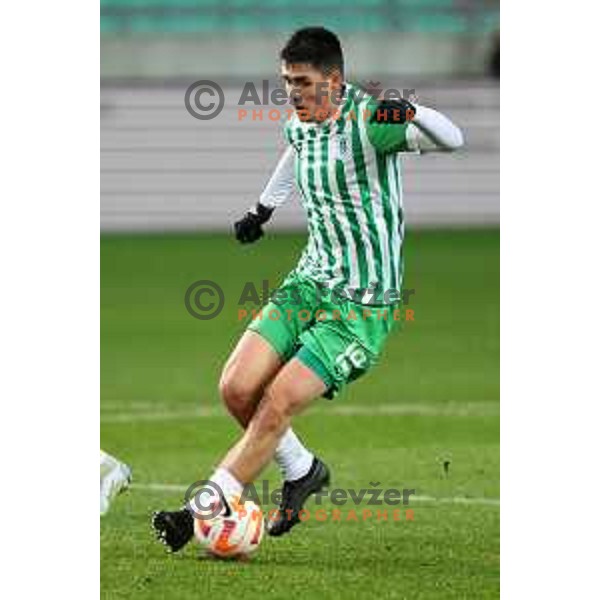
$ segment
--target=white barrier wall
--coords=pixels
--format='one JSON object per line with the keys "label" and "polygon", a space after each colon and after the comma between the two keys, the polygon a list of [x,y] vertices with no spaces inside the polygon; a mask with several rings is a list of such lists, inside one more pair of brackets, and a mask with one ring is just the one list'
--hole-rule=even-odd
{"label": "white barrier wall", "polygon": [[[263,106],[263,120],[252,120],[250,115],[241,120],[238,112],[241,84],[224,86],[225,107],[217,118],[207,121],[196,120],[184,107],[184,94],[192,79],[179,84],[151,85],[103,83],[101,90],[101,225],[103,231],[127,230],[150,231],[229,229],[233,220],[256,201],[282,150],[281,123],[269,119],[268,109],[279,108],[285,119],[285,107]],[[387,87],[416,88],[420,102],[444,111],[465,130],[466,146],[462,152],[451,155],[407,156],[404,162],[404,196],[407,221],[411,226],[472,225],[495,225],[499,223],[499,91],[496,83],[451,82],[435,86],[404,85],[386,81]],[[304,228],[305,221],[302,209],[296,199],[278,211],[274,226],[282,228]]]}
{"label": "white barrier wall", "polygon": [[[279,66],[278,50],[284,46],[292,31],[278,33],[263,31],[239,33],[207,32],[188,35],[174,34],[131,35],[103,33],[101,40],[101,76],[106,79],[120,79],[142,78],[149,79],[184,78],[197,73],[209,78],[217,77],[225,73],[232,77],[246,77],[248,73],[270,78]],[[437,31],[428,34],[406,31],[382,31],[377,33],[363,32],[342,33],[341,37],[348,73],[373,73],[374,67],[378,74],[393,78],[399,76],[418,78],[483,76],[497,37],[491,33],[475,32],[460,34]]]}

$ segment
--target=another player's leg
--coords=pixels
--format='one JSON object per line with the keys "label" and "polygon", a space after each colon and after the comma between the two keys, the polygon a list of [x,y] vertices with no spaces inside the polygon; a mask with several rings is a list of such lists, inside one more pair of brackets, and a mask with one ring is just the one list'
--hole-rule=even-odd
{"label": "another player's leg", "polygon": [[107,512],[113,499],[129,487],[131,480],[131,469],[126,465],[107,453],[100,450],[100,512],[101,516]]}

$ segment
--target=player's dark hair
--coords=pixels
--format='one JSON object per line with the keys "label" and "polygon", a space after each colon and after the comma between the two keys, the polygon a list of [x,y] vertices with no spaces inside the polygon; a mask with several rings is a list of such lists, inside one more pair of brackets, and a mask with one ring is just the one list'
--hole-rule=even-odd
{"label": "player's dark hair", "polygon": [[287,63],[305,63],[317,68],[327,75],[336,68],[343,76],[344,70],[342,47],[338,38],[334,33],[322,27],[308,27],[299,30],[294,33],[280,53],[281,59]]}

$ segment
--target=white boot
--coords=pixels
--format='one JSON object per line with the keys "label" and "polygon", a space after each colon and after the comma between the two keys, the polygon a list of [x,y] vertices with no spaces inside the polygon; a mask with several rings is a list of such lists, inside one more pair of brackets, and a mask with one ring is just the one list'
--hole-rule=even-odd
{"label": "white boot", "polygon": [[107,512],[113,499],[119,494],[129,487],[131,480],[131,470],[128,466],[101,450],[100,453],[100,512],[101,516]]}

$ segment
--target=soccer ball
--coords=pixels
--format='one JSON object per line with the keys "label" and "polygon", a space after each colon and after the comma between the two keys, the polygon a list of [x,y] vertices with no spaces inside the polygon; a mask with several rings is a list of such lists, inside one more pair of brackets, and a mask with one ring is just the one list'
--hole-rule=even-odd
{"label": "soccer ball", "polygon": [[230,510],[223,511],[220,515],[207,519],[203,519],[196,516],[194,520],[194,530],[196,541],[211,555],[221,558],[241,558],[249,556],[259,547],[264,531],[264,522],[262,512],[258,506],[250,500],[246,500],[241,504],[239,497],[232,497],[225,500]]}

